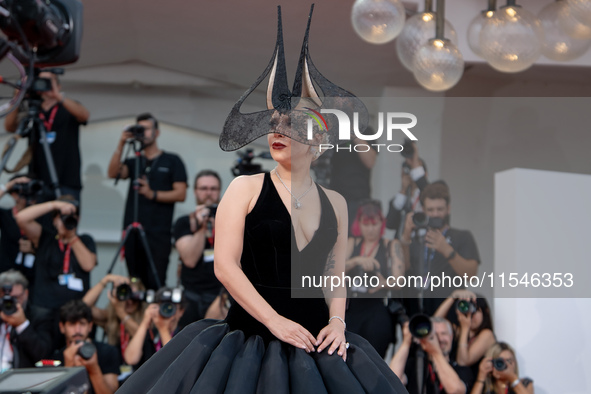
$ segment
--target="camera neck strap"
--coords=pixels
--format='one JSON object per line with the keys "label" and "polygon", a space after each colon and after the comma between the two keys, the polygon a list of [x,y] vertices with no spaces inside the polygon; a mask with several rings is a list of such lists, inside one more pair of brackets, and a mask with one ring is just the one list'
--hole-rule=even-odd
{"label": "camera neck strap", "polygon": [[70,269],[70,267],[71,245],[75,243],[79,238],[75,237],[72,241],[67,244],[63,244],[65,243],[60,239],[58,240],[58,244],[61,251],[62,252],[64,252],[63,269],[63,274],[65,274],[69,273]]}
{"label": "camera neck strap", "polygon": [[50,113],[49,118],[50,119],[46,119],[45,115],[43,113],[39,113],[39,117],[43,122],[47,132],[53,131],[52,129],[56,114],[58,110],[58,104],[54,105]]}

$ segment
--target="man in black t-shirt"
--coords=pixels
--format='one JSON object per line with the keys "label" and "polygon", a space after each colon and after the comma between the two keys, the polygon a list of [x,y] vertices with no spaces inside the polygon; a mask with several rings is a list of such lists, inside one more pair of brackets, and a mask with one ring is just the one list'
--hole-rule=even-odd
{"label": "man in black t-shirt", "polygon": [[[138,220],[142,225],[145,231],[149,247],[156,267],[158,277],[162,286],[166,283],[166,275],[171,247],[171,231],[174,208],[174,203],[184,201],[186,197],[187,177],[184,164],[178,155],[162,151],[158,146],[157,139],[160,133],[157,120],[150,114],[143,114],[136,117],[137,125],[142,126],[144,130],[143,137],[140,137],[143,153],[140,157],[139,179],[130,181],[123,224],[124,229],[133,222],[134,204],[134,185],[138,186]],[[158,289],[157,284],[148,263],[144,248],[137,231],[133,231],[125,244],[125,254],[129,275],[133,277],[139,277],[148,289]],[[126,143],[134,138],[131,132],[126,129],[122,134],[117,147],[109,163],[108,174],[110,178],[116,178],[127,179],[134,176],[136,163],[135,158],[127,159],[121,164],[121,155]]]}
{"label": "man in black t-shirt", "polygon": [[[418,344],[413,344],[413,339],[409,329],[408,321],[403,327],[403,340],[390,363],[390,367],[406,386],[409,394],[463,394],[469,392],[474,382],[474,378],[470,367],[462,367],[449,357],[452,348],[453,332],[451,324],[443,318],[431,318],[432,328],[428,336],[422,339],[418,340]],[[419,389],[424,386],[424,390]]]}
{"label": "man in black t-shirt", "polygon": [[215,230],[214,222],[215,210],[220,199],[221,179],[217,173],[211,170],[203,170],[196,175],[194,185],[194,192],[197,204],[195,211],[191,214],[178,218],[175,224],[173,232],[175,243],[181,262],[180,279],[185,291],[185,295],[188,301],[188,306],[179,324],[181,328],[193,322],[204,318],[208,308],[220,292],[222,286],[215,276],[213,262],[213,250]]}
{"label": "man in black t-shirt", "polygon": [[[33,244],[37,251],[35,266],[35,281],[32,302],[37,307],[45,308],[49,313],[57,311],[59,307],[69,300],[81,299],[90,286],[90,271],[97,265],[96,246],[92,237],[86,234],[77,235],[78,214],[76,201],[67,196],[63,196],[58,200],[35,205],[24,209],[16,215],[16,220],[21,230]],[[36,221],[39,217],[52,213],[54,222],[52,227],[43,226]]]}
{"label": "man in black t-shirt", "polygon": [[[425,187],[420,198],[424,213],[430,218],[436,218],[443,222],[443,227],[439,229],[428,228],[425,234],[415,234],[415,225],[413,221],[413,212],[407,215],[404,232],[401,238],[402,244],[409,248],[410,269],[406,272],[410,275],[419,275],[425,278],[444,275],[451,278],[452,283],[460,283],[457,281],[453,282],[453,277],[466,277],[468,281],[473,276],[477,274],[480,257],[474,238],[469,231],[456,229],[449,227],[450,201],[449,188],[441,182],[436,182]],[[425,297],[422,312],[432,316],[440,303],[457,288],[451,287],[448,282],[430,290],[430,283],[426,284],[424,292]],[[404,292],[407,299],[415,298],[419,290],[406,288]],[[409,315],[418,312],[417,306],[409,303],[406,308]],[[424,247],[421,247],[419,237],[424,237]],[[424,262],[421,268],[421,257]]]}
{"label": "man in black t-shirt", "polygon": [[15,202],[13,207],[8,209],[0,208],[0,273],[10,269],[16,269],[24,274],[32,287],[34,280],[34,272],[35,250],[30,240],[23,236],[15,220],[14,216],[28,205],[34,203],[35,196],[26,196],[14,190],[29,183],[31,179],[22,175],[17,175],[4,185],[0,185],[0,198],[9,193]]}
{"label": "man in black t-shirt", "polygon": [[[89,111],[78,102],[66,97],[60,90],[61,86],[56,75],[51,72],[41,72],[38,77],[50,79],[52,84],[52,90],[41,93],[42,100],[40,117],[44,124],[47,132],[47,139],[52,155],[60,188],[62,195],[71,195],[79,202],[82,187],[81,180],[81,158],[79,144],[79,125],[85,125],[89,117]],[[29,143],[32,156],[29,165],[29,172],[32,177],[42,180],[45,184],[44,196],[42,202],[55,199],[54,191],[50,189],[51,180],[43,147],[39,140],[40,136],[30,135]],[[5,117],[5,129],[9,132],[15,132],[18,127],[18,111],[13,111]]]}
{"label": "man in black t-shirt", "polygon": [[[115,347],[104,343],[94,342],[88,338],[93,326],[91,309],[82,300],[74,300],[67,303],[60,308],[60,331],[65,336],[66,347],[55,352],[54,359],[61,361],[65,367],[83,366],[87,370],[94,393],[114,393],[118,387],[118,376],[121,363],[120,353]],[[92,343],[97,350],[87,359],[81,356],[80,348],[87,343]]]}

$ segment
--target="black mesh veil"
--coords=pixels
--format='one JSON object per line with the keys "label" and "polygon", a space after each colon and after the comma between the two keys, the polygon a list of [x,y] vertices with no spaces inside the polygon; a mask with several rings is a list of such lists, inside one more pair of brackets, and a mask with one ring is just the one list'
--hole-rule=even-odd
{"label": "black mesh veil", "polygon": [[[338,136],[337,118],[330,114],[321,115],[321,109],[335,109],[345,112],[353,122],[353,114],[357,112],[359,129],[363,132],[368,124],[368,114],[365,105],[351,93],[329,81],[320,73],[311,60],[308,47],[309,32],[314,5],[312,5],[299,59],[293,88],[291,93],[288,86],[284,51],[281,10],[278,6],[278,23],[276,43],[272,58],[264,71],[233,107],[226,120],[220,139],[220,147],[225,151],[237,150],[265,134],[279,133],[304,144],[315,145],[319,143],[334,143]],[[269,76],[267,92],[267,110],[249,113],[240,113],[240,109],[247,97]],[[290,127],[278,129],[273,127],[273,119],[279,115],[288,115],[290,120]],[[309,126],[313,130],[311,136],[308,130]],[[316,86],[321,93],[319,95]]]}

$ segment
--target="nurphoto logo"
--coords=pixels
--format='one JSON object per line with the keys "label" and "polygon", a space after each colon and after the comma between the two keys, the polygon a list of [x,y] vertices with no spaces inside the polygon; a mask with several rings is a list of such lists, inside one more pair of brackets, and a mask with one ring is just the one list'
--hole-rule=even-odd
{"label": "nurphoto logo", "polygon": [[[351,121],[346,113],[340,110],[332,109],[320,109],[320,111],[314,110],[310,108],[305,108],[312,113],[307,113],[310,117],[307,123],[307,136],[308,140],[312,140],[314,134],[313,129],[314,121],[320,128],[320,130],[328,130],[328,124],[322,114],[332,114],[337,118],[338,124],[338,142],[351,142],[351,129],[358,139],[369,142],[368,143],[351,145],[350,143],[344,145],[322,144],[319,145],[319,151],[323,151],[332,149],[353,151],[360,152],[365,152],[370,150],[372,145],[379,153],[381,149],[385,149],[390,152],[402,152],[403,146],[399,144],[393,144],[377,143],[385,132],[387,141],[393,141],[394,131],[401,131],[409,139],[413,141],[417,141],[416,136],[409,130],[418,124],[416,116],[410,113],[402,112],[396,112],[378,113],[378,126],[377,131],[373,134],[362,134],[359,129],[359,116],[357,112],[353,112],[353,120],[351,128]],[[372,140],[376,143],[370,143]]]}

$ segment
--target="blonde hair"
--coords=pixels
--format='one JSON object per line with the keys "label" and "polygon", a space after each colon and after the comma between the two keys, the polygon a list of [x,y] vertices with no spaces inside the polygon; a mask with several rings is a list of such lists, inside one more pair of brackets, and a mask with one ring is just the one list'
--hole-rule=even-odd
{"label": "blonde hair", "polygon": [[[105,324],[105,331],[108,344],[115,346],[120,345],[120,327],[121,321],[118,317],[115,309],[112,303],[109,303],[107,307],[107,320]],[[137,310],[129,315],[131,319],[132,319],[139,324],[142,321],[144,312],[146,306],[143,301],[138,301],[138,306]],[[146,289],[142,282],[137,278],[132,278],[133,284],[136,285],[139,291],[145,291]]]}
{"label": "blonde hair", "polygon": [[[506,350],[510,352],[514,361],[515,370],[515,374],[519,377],[519,373],[517,361],[514,349],[508,344],[504,342],[498,342],[489,348],[484,357],[487,358],[489,357],[493,359],[498,358],[502,352]],[[485,383],[485,393],[495,393],[496,380],[491,372],[487,377]]]}

